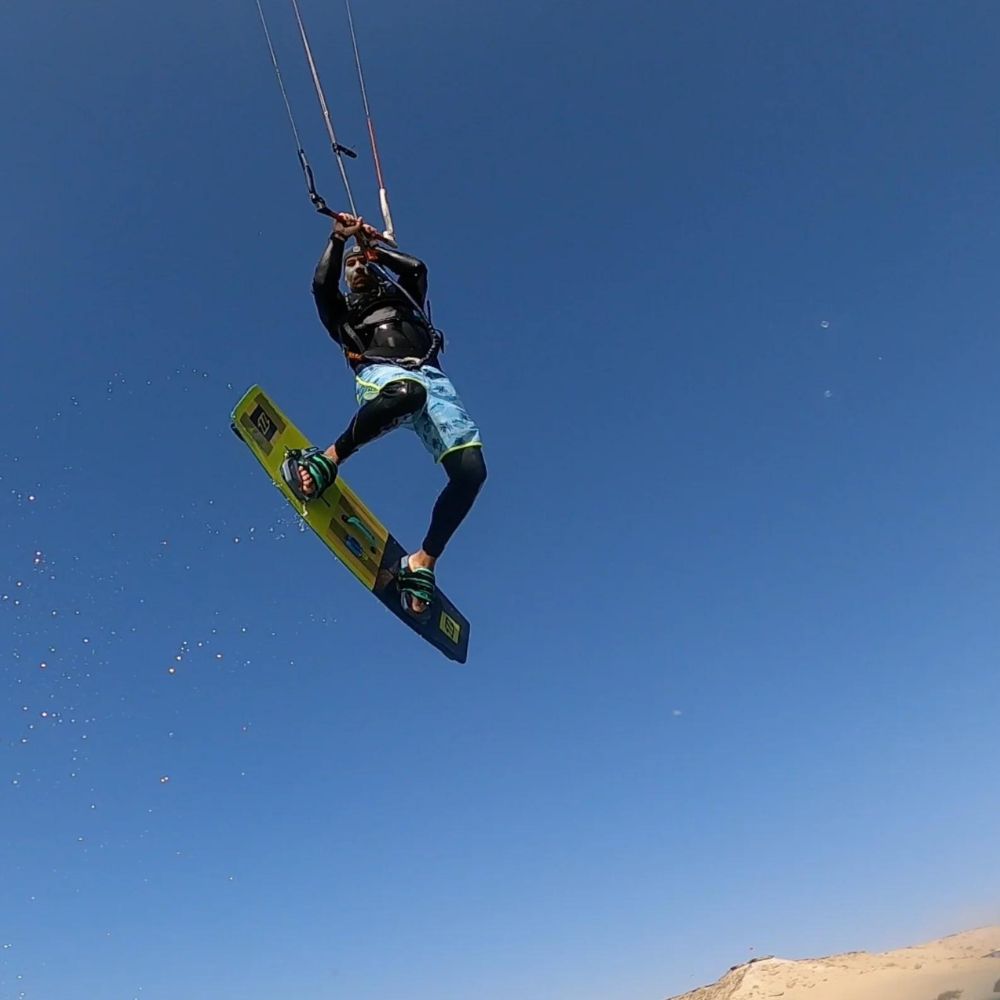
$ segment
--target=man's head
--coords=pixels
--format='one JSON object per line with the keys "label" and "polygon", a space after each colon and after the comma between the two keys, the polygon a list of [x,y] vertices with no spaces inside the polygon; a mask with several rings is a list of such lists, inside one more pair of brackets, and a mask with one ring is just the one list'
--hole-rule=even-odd
{"label": "man's head", "polygon": [[346,252],[344,258],[344,273],[346,284],[351,291],[360,292],[372,286],[376,280],[373,274],[369,271],[365,254],[360,246],[354,245]]}

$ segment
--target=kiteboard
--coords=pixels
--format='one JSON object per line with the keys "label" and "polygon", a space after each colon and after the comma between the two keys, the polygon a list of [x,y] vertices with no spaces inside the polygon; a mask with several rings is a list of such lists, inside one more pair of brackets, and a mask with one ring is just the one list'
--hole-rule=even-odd
{"label": "kiteboard", "polygon": [[281,465],[289,450],[305,450],[313,445],[287,417],[260,386],[252,386],[232,411],[232,428],[266,470],[272,481],[303,520],[355,577],[383,603],[388,610],[447,657],[459,663],[466,663],[470,629],[468,621],[439,588],[427,612],[417,616],[402,608],[395,572],[406,551],[340,476],[319,498],[303,502],[293,494],[281,477]]}

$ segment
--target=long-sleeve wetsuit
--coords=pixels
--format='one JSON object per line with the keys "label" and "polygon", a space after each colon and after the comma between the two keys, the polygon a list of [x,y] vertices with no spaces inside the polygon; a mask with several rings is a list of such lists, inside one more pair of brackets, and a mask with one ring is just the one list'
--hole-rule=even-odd
{"label": "long-sleeve wetsuit", "polygon": [[418,258],[381,247],[377,249],[375,262],[395,274],[398,286],[377,276],[373,288],[343,295],[339,288],[345,242],[332,235],[315,270],[312,288],[320,318],[332,339],[341,346],[355,371],[367,364],[390,360],[405,367],[417,362],[437,364],[438,339],[423,313],[427,289],[427,268]]}

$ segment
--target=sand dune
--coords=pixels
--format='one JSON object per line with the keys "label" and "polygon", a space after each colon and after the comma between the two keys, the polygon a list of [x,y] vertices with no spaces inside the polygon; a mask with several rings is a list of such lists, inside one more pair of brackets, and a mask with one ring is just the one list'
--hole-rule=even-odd
{"label": "sand dune", "polygon": [[733,968],[716,983],[684,994],[670,1000],[832,1000],[1000,1000],[1000,927],[987,927],[951,936],[922,945],[883,953],[853,952],[818,959],[788,960],[773,957],[758,959]]}

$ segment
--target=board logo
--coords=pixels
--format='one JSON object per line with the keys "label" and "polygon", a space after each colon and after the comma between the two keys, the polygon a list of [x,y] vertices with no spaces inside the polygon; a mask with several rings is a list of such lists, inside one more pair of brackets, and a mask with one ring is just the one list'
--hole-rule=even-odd
{"label": "board logo", "polygon": [[250,417],[251,422],[260,434],[269,442],[274,435],[276,428],[274,422],[262,407],[258,406],[253,412]]}
{"label": "board logo", "polygon": [[445,612],[442,611],[439,624],[440,631],[455,644],[459,644],[461,637],[461,627],[459,623]]}

